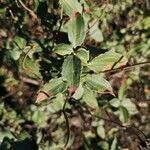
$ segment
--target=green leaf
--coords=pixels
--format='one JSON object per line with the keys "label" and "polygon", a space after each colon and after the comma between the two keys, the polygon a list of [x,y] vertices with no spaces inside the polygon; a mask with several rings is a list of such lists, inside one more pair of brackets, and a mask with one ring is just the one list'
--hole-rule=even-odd
{"label": "green leaf", "polygon": [[84,87],[83,101],[89,106],[95,109],[96,108],[98,108],[98,105],[96,97],[96,93],[93,92],[93,91],[86,87]]}
{"label": "green leaf", "polygon": [[102,141],[98,143],[100,144],[99,145],[102,150],[108,150],[109,149],[109,145],[108,142]]}
{"label": "green leaf", "polygon": [[64,81],[61,77],[59,78],[53,79],[51,80],[42,87],[41,91],[43,91],[47,93],[49,93],[49,95],[55,95],[59,93],[63,93],[67,88],[68,85],[66,81]]}
{"label": "green leaf", "polygon": [[109,82],[105,79],[99,75],[95,75],[93,74],[91,75],[87,75],[86,81],[86,85],[92,90],[98,92],[104,92],[106,90],[110,91],[113,95],[113,91],[111,86]]}
{"label": "green leaf", "polygon": [[34,78],[41,78],[41,76],[39,64],[35,59],[30,58],[25,54],[21,56],[19,60],[20,66],[21,71],[28,76]]}
{"label": "green leaf", "polygon": [[102,126],[98,126],[97,129],[97,133],[103,140],[105,137],[105,128]]}
{"label": "green leaf", "polygon": [[117,140],[116,136],[113,140],[113,142],[112,142],[110,150],[118,150]]}
{"label": "green leaf", "polygon": [[96,57],[88,63],[88,67],[95,72],[98,73],[98,72],[106,70],[111,69],[111,67],[112,67],[114,63],[118,61],[122,55],[118,53],[114,52],[116,51],[110,50],[112,51],[105,52],[104,54],[100,54],[100,55]]}
{"label": "green leaf", "polygon": [[138,113],[138,111],[135,104],[129,99],[125,98],[127,99],[123,99],[121,103],[122,105],[123,106],[127,109],[130,115],[133,115]]}
{"label": "green leaf", "polygon": [[103,40],[103,35],[101,31],[98,26],[99,26],[99,22],[97,22],[94,24],[95,25],[91,27],[89,31],[89,34],[90,38],[91,38],[99,42],[102,42]]}
{"label": "green leaf", "polygon": [[11,132],[9,131],[0,131],[0,141],[2,141],[4,137],[9,137],[7,138],[11,139],[15,138]]}
{"label": "green leaf", "polygon": [[87,61],[89,61],[89,51],[87,51],[87,50],[83,48],[79,48],[76,54],[76,56],[80,59],[83,64],[87,64]]}
{"label": "green leaf", "polygon": [[63,94],[59,93],[60,94],[57,94],[55,98],[52,99],[52,102],[48,108],[48,109],[51,113],[55,113],[58,112],[58,111],[63,109],[64,101],[64,99]]}
{"label": "green leaf", "polygon": [[31,136],[27,131],[23,131],[18,135],[17,136],[17,140],[21,140],[19,141],[24,140],[27,138],[31,138]]}
{"label": "green leaf", "polygon": [[27,42],[26,41],[24,38],[17,36],[14,38],[14,44],[15,42],[16,46],[20,47],[18,48],[21,49],[25,48]]}
{"label": "green leaf", "polygon": [[59,44],[55,46],[54,51],[56,53],[63,56],[69,54],[71,54],[73,52],[72,45],[64,44]]}
{"label": "green leaf", "polygon": [[43,111],[37,110],[33,113],[32,118],[32,120],[37,124],[38,124],[39,127],[43,127],[46,126],[46,122],[48,118],[47,117]]}
{"label": "green leaf", "polygon": [[128,111],[125,107],[121,106],[123,107],[120,107],[119,112],[119,116],[120,120],[124,123],[128,121],[129,117],[129,115]]}
{"label": "green leaf", "polygon": [[15,60],[15,61],[19,59],[21,54],[21,51],[15,48],[9,51],[10,56]]}
{"label": "green leaf", "polygon": [[75,14],[77,15],[73,17],[69,20],[68,25],[68,36],[69,40],[72,44],[75,49],[76,47],[81,45],[83,43],[85,36],[86,32],[85,31],[85,25],[83,17],[82,18],[81,14]]}
{"label": "green leaf", "polygon": [[84,89],[81,84],[80,84],[76,91],[75,92],[72,97],[78,100],[82,98],[84,90]]}
{"label": "green leaf", "polygon": [[141,22],[143,27],[145,28],[143,29],[149,29],[150,27],[150,17],[146,17],[141,21],[143,22]]}
{"label": "green leaf", "polygon": [[62,69],[62,77],[63,79],[68,81],[70,87],[71,86],[78,86],[80,81],[81,69],[81,63],[80,59],[75,56],[68,56],[64,61]]}
{"label": "green leaf", "polygon": [[116,98],[113,99],[109,102],[111,106],[116,107],[114,108],[119,108],[121,104],[120,100]]}
{"label": "green leaf", "polygon": [[77,12],[82,13],[82,7],[80,3],[79,4],[78,0],[60,0],[60,3],[63,9],[68,16],[74,15],[72,14]]}

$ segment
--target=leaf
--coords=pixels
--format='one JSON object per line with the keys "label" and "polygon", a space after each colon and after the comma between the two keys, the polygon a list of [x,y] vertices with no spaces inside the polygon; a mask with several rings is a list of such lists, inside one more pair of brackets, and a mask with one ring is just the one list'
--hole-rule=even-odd
{"label": "leaf", "polygon": [[11,139],[15,138],[12,133],[8,130],[9,131],[0,131],[0,141],[2,141],[5,137],[9,137],[7,138]]}
{"label": "leaf", "polygon": [[66,81],[64,81],[61,77],[59,78],[53,79],[51,80],[42,87],[41,91],[43,91],[48,94],[51,95],[55,95],[59,93],[63,93],[66,89],[67,91],[67,87],[68,85]]}
{"label": "leaf", "polygon": [[104,150],[108,150],[109,149],[109,145],[108,142],[102,141],[100,141],[99,144],[101,149]]}
{"label": "leaf", "polygon": [[87,50],[83,48],[79,48],[76,54],[76,56],[80,59],[83,64],[87,64],[87,61],[89,61],[89,51],[87,51]]}
{"label": "leaf", "polygon": [[[99,22],[97,22],[94,24],[95,25],[91,27],[89,31],[89,34],[90,38],[91,38],[99,42],[102,42],[103,40],[103,35],[101,31],[98,26],[99,26]],[[94,21],[95,21],[95,20],[94,19]],[[92,24],[92,23],[91,22],[91,24]]]}
{"label": "leaf", "polygon": [[117,140],[116,136],[113,140],[113,142],[112,142],[110,150],[118,150]]}
{"label": "leaf", "polygon": [[103,140],[105,137],[105,130],[103,126],[98,126],[97,129],[97,133]]}
{"label": "leaf", "polygon": [[101,76],[92,74],[93,75],[87,75],[86,81],[86,85],[92,90],[98,92],[105,92],[103,91],[107,90],[111,92],[113,95],[113,91],[112,88],[110,84],[107,80],[102,77]]}
{"label": "leaf", "polygon": [[125,98],[127,99],[123,99],[121,103],[122,103],[122,107],[123,105],[128,111],[130,115],[133,115],[138,113],[138,111],[135,104],[129,99]]}
{"label": "leaf", "polygon": [[123,107],[120,107],[119,111],[120,109],[119,114],[119,116],[120,120],[124,123],[128,121],[129,117],[129,115],[128,111],[125,107],[121,106]]}
{"label": "leaf", "polygon": [[89,106],[95,109],[98,108],[98,102],[97,104],[96,94],[91,90],[86,87],[84,87],[83,101]]}
{"label": "leaf", "polygon": [[41,78],[41,75],[39,65],[37,61],[36,63],[36,60],[30,58],[25,56],[22,56],[20,59],[20,66],[23,68],[21,68],[24,73],[30,77],[35,78]]}
{"label": "leaf", "polygon": [[50,105],[48,109],[51,113],[55,113],[63,109],[64,101],[64,99],[63,94],[59,93],[60,94],[57,94],[55,98],[52,99],[52,103]]}
{"label": "leaf", "polygon": [[82,7],[80,3],[76,0],[60,0],[60,3],[63,9],[68,16],[70,16],[74,13],[78,12],[82,13]]}
{"label": "leaf", "polygon": [[119,99],[115,98],[113,99],[109,102],[111,106],[116,107],[114,108],[119,108],[121,103]]}
{"label": "leaf", "polygon": [[81,63],[80,59],[75,56],[68,56],[64,61],[62,69],[62,78],[68,82],[69,84],[69,86],[78,86],[80,81],[81,69]]}
{"label": "leaf", "polygon": [[17,36],[14,38],[14,42],[17,47],[19,47],[19,49],[21,49],[25,48],[27,42],[26,41],[24,38]]}
{"label": "leaf", "polygon": [[48,119],[44,112],[39,110],[38,110],[34,111],[34,112],[32,116],[32,120],[37,124],[38,124],[39,127],[43,127],[46,126],[46,120]]}
{"label": "leaf", "polygon": [[54,51],[56,53],[63,56],[69,54],[71,54],[73,52],[72,45],[64,44],[59,44],[55,46]]}
{"label": "leaf", "polygon": [[20,58],[21,52],[21,51],[15,48],[11,50],[10,49],[9,53],[12,58],[16,61]]}
{"label": "leaf", "polygon": [[77,100],[81,99],[83,95],[84,89],[81,84],[80,84],[76,91],[75,92],[72,97],[76,99]]}
{"label": "leaf", "polygon": [[69,20],[68,25],[68,36],[69,40],[72,44],[75,49],[76,47],[81,45],[83,43],[85,36],[86,32],[85,31],[85,25],[83,17],[82,18],[81,14],[75,14],[77,15],[73,17]]}
{"label": "leaf", "polygon": [[143,27],[145,28],[143,29],[149,29],[150,27],[150,17],[146,17],[141,21],[143,22],[141,22]]}
{"label": "leaf", "polygon": [[101,71],[107,70],[112,68],[113,64],[119,60],[122,55],[118,53],[117,53],[113,50],[109,51],[104,53],[105,54],[100,54],[100,55],[96,57],[88,63],[88,67],[92,70],[97,73]]}

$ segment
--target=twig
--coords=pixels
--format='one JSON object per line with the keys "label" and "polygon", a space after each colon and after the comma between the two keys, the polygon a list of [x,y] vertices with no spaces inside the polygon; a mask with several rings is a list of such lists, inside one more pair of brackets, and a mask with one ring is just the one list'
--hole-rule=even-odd
{"label": "twig", "polygon": [[111,68],[111,70],[115,68],[114,67],[123,59],[123,56],[121,56],[113,65]]}
{"label": "twig", "polygon": [[15,94],[19,91],[19,89],[13,92],[11,92],[1,97],[0,100],[1,101]]}
{"label": "twig", "polygon": [[98,73],[108,73],[117,72],[122,70],[126,71],[135,67],[140,66],[144,66],[150,64],[150,61],[146,62],[142,62],[134,64],[129,66],[125,66],[113,69],[103,70],[105,71],[101,71]]}
{"label": "twig", "polygon": [[36,80],[29,78],[21,76],[20,77],[20,78],[23,82],[35,85],[38,85],[36,86],[40,85],[40,82]]}
{"label": "twig", "polygon": [[27,10],[34,19],[37,19],[37,15],[30,9],[27,7],[26,6],[21,0],[17,0],[24,9]]}
{"label": "twig", "polygon": [[[127,125],[129,126],[125,126],[111,119],[109,113],[105,110],[106,113],[109,118],[110,119],[104,118],[104,117],[92,114],[87,107],[87,106],[82,105],[84,104],[80,104],[82,103],[78,101],[73,98],[74,100],[74,102],[79,103],[80,106],[86,109],[87,113],[88,113],[92,116],[96,118],[98,118],[106,121],[109,122],[113,123],[122,128],[125,130],[133,129],[134,128],[135,129],[144,136],[144,137],[147,141],[147,138],[145,134],[140,130],[137,128],[133,126]],[[146,140],[143,140],[135,131],[134,133],[140,140],[144,142]]]}

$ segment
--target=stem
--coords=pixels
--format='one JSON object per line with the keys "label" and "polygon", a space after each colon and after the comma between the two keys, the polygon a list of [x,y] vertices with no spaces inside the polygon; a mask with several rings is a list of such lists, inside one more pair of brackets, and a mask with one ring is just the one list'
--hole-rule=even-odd
{"label": "stem", "polygon": [[105,71],[101,71],[98,73],[108,73],[117,72],[122,70],[126,71],[124,70],[128,70],[138,66],[142,66],[150,64],[150,61],[146,62],[142,62],[134,64],[129,66],[125,66],[113,69],[103,70]]}
{"label": "stem", "polygon": [[[30,9],[27,7],[26,6],[21,0],[17,0],[15,1],[19,2],[22,7],[29,12],[31,16],[35,19],[37,19],[37,15]],[[18,4],[18,3],[17,2],[17,4]]]}

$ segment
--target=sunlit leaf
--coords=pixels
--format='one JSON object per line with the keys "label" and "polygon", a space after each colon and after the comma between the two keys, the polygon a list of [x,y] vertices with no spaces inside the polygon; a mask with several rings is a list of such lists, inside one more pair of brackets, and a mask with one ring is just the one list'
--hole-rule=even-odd
{"label": "sunlit leaf", "polygon": [[[98,21],[94,24],[95,25],[91,27],[89,31],[89,35],[90,37],[98,42],[102,42],[103,40],[103,35],[100,29],[99,28],[99,22]],[[94,19],[94,21],[95,21],[95,20]],[[92,24],[92,23],[91,22],[91,24]]]}
{"label": "sunlit leaf", "polygon": [[80,3],[76,0],[60,0],[60,3],[63,9],[68,16],[70,16],[74,13],[79,12],[81,13],[82,11],[82,7]]}
{"label": "sunlit leaf", "polygon": [[14,44],[16,44],[16,46],[20,49],[26,48],[25,47],[27,42],[26,41],[24,38],[17,36],[14,38]]}
{"label": "sunlit leaf", "polygon": [[113,140],[113,142],[112,142],[110,150],[119,150],[117,144],[117,140],[116,136]]}
{"label": "sunlit leaf", "polygon": [[42,88],[41,87],[41,91],[43,91],[49,95],[55,95],[59,93],[63,93],[67,88],[68,85],[66,81],[64,81],[61,77],[59,78],[53,79],[48,82],[49,83],[44,84]]}
{"label": "sunlit leaf", "polygon": [[94,93],[91,89],[84,87],[83,101],[89,106],[95,109],[98,108],[98,105],[95,92]]}
{"label": "sunlit leaf", "polygon": [[105,128],[102,126],[98,126],[97,129],[97,133],[103,140],[105,137]]}
{"label": "sunlit leaf", "polygon": [[119,119],[124,123],[126,123],[127,122],[129,118],[129,114],[127,109],[126,108],[122,106],[121,108],[120,106],[119,113]]}
{"label": "sunlit leaf", "polygon": [[64,44],[59,44],[55,46],[54,51],[56,53],[60,55],[64,55],[71,54],[73,52],[72,45]]}
{"label": "sunlit leaf", "polygon": [[59,93],[60,94],[57,94],[55,98],[52,99],[52,102],[49,107],[48,110],[53,113],[57,112],[63,109],[64,102],[64,98],[63,94]]}
{"label": "sunlit leaf", "polygon": [[79,13],[74,16],[75,17],[70,18],[68,25],[68,36],[69,40],[72,44],[74,48],[81,45],[83,43],[85,36],[86,32],[85,31],[85,25],[84,20],[81,14],[80,15]]}
{"label": "sunlit leaf", "polygon": [[75,56],[68,56],[64,61],[62,69],[62,78],[68,82],[69,84],[69,86],[78,86],[80,81],[81,69],[81,63],[80,59]]}
{"label": "sunlit leaf", "polygon": [[111,102],[109,102],[111,106],[116,107],[114,108],[119,108],[121,104],[120,100],[116,98],[113,99],[109,101]]}
{"label": "sunlit leaf", "polygon": [[100,54],[100,55],[96,57],[88,63],[88,67],[92,70],[98,73],[98,72],[106,70],[111,69],[114,64],[115,63],[120,59],[122,55],[118,53],[114,52],[116,51],[110,50],[112,51],[105,52],[104,54]]}
{"label": "sunlit leaf", "polygon": [[133,115],[138,113],[138,111],[135,104],[129,99],[125,98],[127,99],[123,99],[121,103],[122,105],[123,106],[127,109],[130,115]]}
{"label": "sunlit leaf", "polygon": [[90,75],[87,75],[86,81],[85,84],[92,90],[98,92],[104,92],[106,90],[111,91],[109,92],[113,94],[113,91],[111,86],[109,82],[105,79],[99,75],[95,75],[94,74]]}
{"label": "sunlit leaf", "polygon": [[84,66],[85,63],[86,65],[88,60],[89,62],[89,51],[87,51],[87,50],[83,48],[79,48],[76,54],[77,57],[80,58],[80,59]]}

